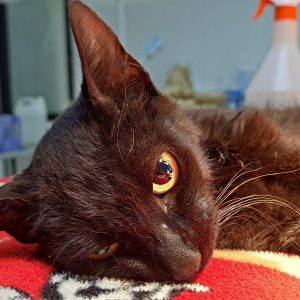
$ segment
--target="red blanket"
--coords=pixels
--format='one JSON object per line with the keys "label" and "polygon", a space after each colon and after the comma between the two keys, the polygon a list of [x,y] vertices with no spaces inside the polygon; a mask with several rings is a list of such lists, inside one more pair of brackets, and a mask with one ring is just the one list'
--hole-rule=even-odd
{"label": "red blanket", "polygon": [[56,272],[53,267],[47,264],[38,258],[38,245],[22,245],[4,232],[0,232],[0,299],[64,299],[118,299],[122,300],[131,299],[224,299],[254,299],[279,299],[300,300],[300,257],[269,253],[262,253],[239,251],[216,251],[212,260],[204,272],[195,278],[194,283],[184,284],[140,283],[110,279],[88,278],[81,278],[74,275]]}

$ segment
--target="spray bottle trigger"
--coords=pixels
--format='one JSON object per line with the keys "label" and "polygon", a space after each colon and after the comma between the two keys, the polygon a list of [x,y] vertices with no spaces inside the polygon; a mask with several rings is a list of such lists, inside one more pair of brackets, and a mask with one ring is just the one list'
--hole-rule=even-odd
{"label": "spray bottle trigger", "polygon": [[261,0],[260,3],[260,4],[254,17],[254,20],[258,20],[264,13],[267,5],[273,5],[273,2],[270,0]]}

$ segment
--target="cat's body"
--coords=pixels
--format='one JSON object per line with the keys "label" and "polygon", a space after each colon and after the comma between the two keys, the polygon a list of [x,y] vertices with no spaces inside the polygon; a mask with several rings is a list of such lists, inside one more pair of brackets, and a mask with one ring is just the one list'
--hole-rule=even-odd
{"label": "cat's body", "polygon": [[215,246],[259,250],[278,250],[299,254],[299,210],[300,148],[298,140],[300,114],[296,112],[264,112],[246,111],[239,113],[220,111],[200,111],[189,114],[181,111],[174,102],[160,94],[141,65],[124,50],[111,30],[88,8],[79,1],[72,1],[70,8],[70,17],[83,68],[82,94],[76,102],[60,116],[38,146],[30,166],[10,184],[0,189],[0,230],[5,230],[23,242],[39,242],[42,255],[58,268],[80,274],[140,279],[145,280],[181,281],[188,280],[205,267]]}
{"label": "cat's body", "polygon": [[[299,216],[300,200],[300,186],[299,182],[300,170],[300,109],[295,108],[282,111],[270,110],[259,111],[247,109],[240,112],[220,111],[196,111],[190,114],[192,118],[198,125],[203,135],[202,146],[207,149],[207,153],[211,160],[215,186],[219,195],[233,178],[237,177],[228,187],[226,191],[218,201],[222,212],[224,209],[223,223],[219,236],[217,246],[223,248],[231,248],[253,250],[283,251],[300,254],[300,220]],[[293,213],[284,203],[291,204],[296,211]],[[259,201],[258,205],[254,205],[255,201]]]}

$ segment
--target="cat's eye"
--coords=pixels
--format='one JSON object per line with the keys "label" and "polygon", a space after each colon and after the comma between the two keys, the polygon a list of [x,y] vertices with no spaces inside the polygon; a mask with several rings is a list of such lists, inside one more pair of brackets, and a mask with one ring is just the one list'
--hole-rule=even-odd
{"label": "cat's eye", "polygon": [[165,152],[161,154],[160,158],[156,167],[155,174],[153,180],[153,193],[157,195],[161,195],[166,193],[172,189],[175,185],[178,179],[179,174],[179,170],[178,165],[176,160],[170,153],[166,152]]}
{"label": "cat's eye", "polygon": [[111,245],[103,248],[96,253],[90,255],[90,259],[94,260],[98,260],[98,261],[106,259],[113,255],[118,248],[119,247],[119,243],[115,243]]}

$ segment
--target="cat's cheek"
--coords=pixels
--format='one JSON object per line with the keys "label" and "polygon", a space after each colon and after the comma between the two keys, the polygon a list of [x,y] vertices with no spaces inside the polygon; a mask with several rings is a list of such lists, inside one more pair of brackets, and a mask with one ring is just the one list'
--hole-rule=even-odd
{"label": "cat's cheek", "polygon": [[202,259],[201,260],[201,266],[199,270],[200,273],[205,267],[206,267],[209,262],[211,258],[216,245],[218,235],[219,231],[219,213],[217,209],[215,209],[212,214],[210,220],[208,220],[207,224],[203,224],[202,230],[198,233],[201,235],[199,241],[199,247],[201,254]]}

